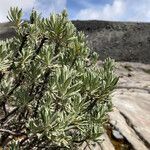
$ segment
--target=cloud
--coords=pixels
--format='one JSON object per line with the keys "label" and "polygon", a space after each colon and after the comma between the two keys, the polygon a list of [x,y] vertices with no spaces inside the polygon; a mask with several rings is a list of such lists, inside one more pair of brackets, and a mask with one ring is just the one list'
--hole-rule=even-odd
{"label": "cloud", "polygon": [[8,10],[9,12],[10,7],[14,7],[19,6],[17,7],[24,9],[22,10],[27,11],[33,8],[34,5],[36,0],[0,0],[0,22],[3,22],[8,21],[6,17],[8,14]]}
{"label": "cloud", "polygon": [[90,7],[80,10],[81,11],[77,14],[76,19],[82,19],[80,20],[84,19],[83,20],[87,19],[91,20],[89,19],[94,19],[109,20],[113,20],[117,18],[119,19],[120,16],[124,13],[126,5],[125,4],[124,0],[114,0],[112,4],[108,4],[102,5],[97,6],[97,5]]}
{"label": "cloud", "polygon": [[56,12],[56,13],[60,12],[64,9],[66,9],[67,1],[68,0],[40,0],[36,2],[35,8],[38,12],[42,13],[43,16],[46,17],[52,12]]}
{"label": "cloud", "polygon": [[10,7],[14,7],[19,6],[17,7],[22,8],[26,15],[28,16],[28,15],[32,8],[36,8],[34,9],[41,13],[42,13],[43,16],[46,17],[51,13],[49,12],[59,12],[63,10],[63,9],[67,7],[66,6],[67,0],[0,0],[0,22],[4,22],[8,21],[6,17],[10,8]]}
{"label": "cloud", "polygon": [[135,21],[150,22],[150,0],[133,0],[131,4],[130,0],[127,0],[126,2],[128,7],[127,7],[126,11],[124,15],[126,17],[125,19],[129,21]]}
{"label": "cloud", "polygon": [[76,19],[81,20],[91,20],[95,19],[100,20],[123,21],[135,21],[146,22],[150,22],[150,0],[110,0],[106,1],[102,0],[79,0],[81,1],[73,0],[0,0],[0,22],[4,22],[8,21],[6,17],[8,13],[9,8],[12,6],[17,6],[21,8],[22,8],[25,13],[25,19],[27,19],[30,12],[32,8],[36,8],[34,9],[39,11],[38,12],[42,13],[43,16],[46,17],[51,13],[49,12],[59,12],[63,10],[63,9],[67,7],[67,3],[72,2],[70,1],[75,2],[73,6],[71,8],[71,4],[68,9],[70,9],[71,14],[71,19],[76,20]]}
{"label": "cloud", "polygon": [[[73,19],[84,20],[89,20],[93,19],[102,20],[123,21],[142,21],[146,22],[150,21],[150,0],[112,0],[112,3],[98,4],[98,3],[94,5],[92,3],[90,7],[88,2],[88,4],[86,8],[80,10],[77,14]],[[84,5],[85,7],[85,4]]]}

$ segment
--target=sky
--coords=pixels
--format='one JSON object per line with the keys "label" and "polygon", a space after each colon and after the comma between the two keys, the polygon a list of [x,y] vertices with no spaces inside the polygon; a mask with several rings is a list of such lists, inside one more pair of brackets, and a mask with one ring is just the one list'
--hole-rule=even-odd
{"label": "sky", "polygon": [[69,17],[72,20],[97,20],[118,21],[127,21],[146,22],[150,22],[150,0],[0,0],[0,22],[6,22],[8,21],[6,16],[8,15],[8,11],[10,7],[14,7],[18,6],[18,7],[23,9],[24,15],[24,19],[28,19],[30,13],[33,8],[43,15],[43,17],[48,17],[51,12],[54,12],[58,13],[65,9],[68,11]]}

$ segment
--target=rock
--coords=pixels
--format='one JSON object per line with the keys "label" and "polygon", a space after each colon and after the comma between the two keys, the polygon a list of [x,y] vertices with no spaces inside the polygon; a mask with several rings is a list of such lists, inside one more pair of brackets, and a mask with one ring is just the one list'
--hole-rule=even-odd
{"label": "rock", "polygon": [[150,109],[149,111],[150,106],[150,102],[149,100],[150,94],[143,92],[145,93],[143,93],[139,91],[135,91],[137,90],[131,91],[122,90],[120,91],[124,93],[120,95],[119,96],[119,91],[117,91],[117,95],[113,98],[113,102],[116,107],[118,108],[121,113],[121,115],[125,118],[128,125],[129,126],[133,128],[138,136],[148,145],[150,145]]}
{"label": "rock", "polygon": [[101,144],[101,149],[104,150],[115,150],[115,149],[110,140],[107,134],[105,132],[101,137],[102,140],[103,138],[103,142]]}
{"label": "rock", "polygon": [[84,142],[83,145],[78,149],[81,150],[115,150],[114,147],[111,142],[107,134],[105,132],[101,137],[102,142],[99,144],[92,142],[89,144],[89,148],[87,144],[87,143]]}
{"label": "rock", "polygon": [[132,23],[118,22],[98,21],[94,20],[92,21],[73,21],[73,22],[79,31],[80,30],[84,32],[88,35],[87,39],[88,39],[90,47],[99,53],[101,61],[102,59],[103,61],[106,57],[110,57],[118,61],[126,61],[137,62],[150,63],[150,43],[147,39],[149,38],[150,24],[148,23]]}
{"label": "rock", "polygon": [[124,118],[120,113],[119,110],[115,109],[113,112],[109,113],[110,121],[111,124],[126,138],[128,142],[132,145],[133,149],[138,150],[148,150],[148,149],[145,145],[143,141],[139,138],[131,127],[129,127]]}
{"label": "rock", "polygon": [[123,140],[124,138],[119,131],[115,130],[112,130],[112,133],[115,138],[119,140]]}
{"label": "rock", "polygon": [[[148,65],[137,63],[118,63],[116,72],[119,76],[120,74],[122,78],[120,78],[118,86],[116,90],[113,94],[112,102],[116,108],[114,111],[109,114],[110,118],[110,123],[122,134],[133,147],[134,149],[138,150],[149,149],[150,147],[150,75],[148,71],[146,71],[150,69],[150,65],[146,64]],[[132,69],[132,76],[128,77],[128,73],[131,71],[127,69],[123,66],[129,66],[127,67]]]}
{"label": "rock", "polygon": [[90,149],[95,150],[102,150],[100,146],[96,143],[91,142],[87,144],[88,143],[84,142],[81,147],[77,148],[80,150],[92,150]]}

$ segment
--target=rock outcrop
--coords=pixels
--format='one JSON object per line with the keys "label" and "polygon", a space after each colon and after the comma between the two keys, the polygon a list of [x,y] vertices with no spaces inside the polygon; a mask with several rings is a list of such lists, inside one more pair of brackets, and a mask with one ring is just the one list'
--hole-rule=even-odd
{"label": "rock outcrop", "polygon": [[146,65],[138,63],[118,63],[118,65],[117,72],[120,77],[120,82],[119,80],[118,88],[113,95],[113,103],[115,107],[114,112],[110,112],[110,122],[115,128],[119,130],[122,134],[128,141],[133,147],[134,149],[139,150],[149,149],[150,147],[150,65]]}
{"label": "rock outcrop", "polygon": [[[113,111],[109,113],[109,119],[110,127],[106,129],[106,133],[101,137],[104,141],[103,143],[99,145],[95,144],[95,145],[91,144],[90,147],[93,150],[145,150],[149,150],[150,148],[150,65],[148,64],[135,63],[127,62],[117,62],[116,73],[120,78],[117,88],[113,94],[113,98],[112,99],[114,107]],[[115,130],[118,135],[118,136],[114,134]],[[88,146],[85,150],[89,150]]]}

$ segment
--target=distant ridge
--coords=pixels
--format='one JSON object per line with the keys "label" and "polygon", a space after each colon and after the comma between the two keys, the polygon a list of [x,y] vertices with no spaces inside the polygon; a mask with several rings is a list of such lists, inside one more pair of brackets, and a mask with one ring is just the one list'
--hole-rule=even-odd
{"label": "distant ridge", "polygon": [[15,36],[15,32],[13,28],[12,27],[12,23],[8,22],[6,23],[0,23],[0,40],[3,40],[7,38],[11,38],[11,37]]}
{"label": "distant ridge", "polygon": [[[88,21],[72,21],[79,31],[83,31],[87,35],[88,35],[89,46],[94,50],[98,52],[100,56],[100,59],[103,60],[107,57],[110,57],[115,59],[118,61],[126,61],[135,62],[150,63],[150,23],[146,23],[126,22],[119,22],[103,21],[92,20]],[[15,34],[14,30],[12,28],[11,23],[1,23],[0,26],[0,40],[3,40],[7,38],[13,37]]]}

